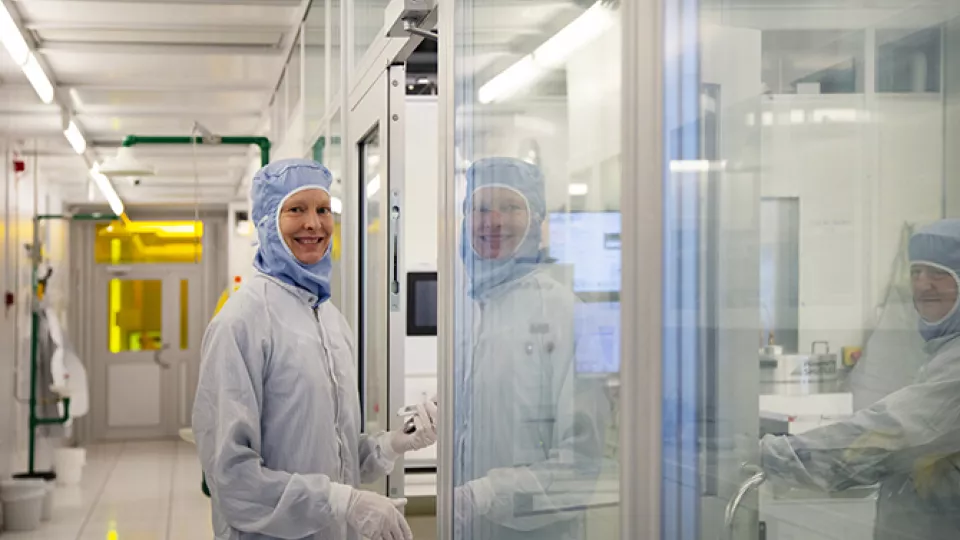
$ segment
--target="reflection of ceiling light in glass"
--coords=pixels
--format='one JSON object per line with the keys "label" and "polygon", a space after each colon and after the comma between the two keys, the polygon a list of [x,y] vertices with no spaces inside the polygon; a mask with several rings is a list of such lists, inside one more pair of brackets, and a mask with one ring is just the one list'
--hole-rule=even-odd
{"label": "reflection of ceiling light in glass", "polygon": [[379,175],[377,175],[367,184],[366,189],[366,195],[368,199],[373,197],[380,189],[380,184],[381,180]]}
{"label": "reflection of ceiling light in glass", "polygon": [[587,184],[579,183],[574,183],[568,185],[568,191],[569,195],[574,196],[583,196],[587,194],[589,189]]}
{"label": "reflection of ceiling light in glass", "polygon": [[603,5],[602,0],[595,3],[577,18],[541,45],[482,86],[479,91],[478,98],[481,103],[486,104],[505,100],[520,90],[539,79],[550,70],[561,67],[573,52],[597,38],[617,22],[611,10]]}

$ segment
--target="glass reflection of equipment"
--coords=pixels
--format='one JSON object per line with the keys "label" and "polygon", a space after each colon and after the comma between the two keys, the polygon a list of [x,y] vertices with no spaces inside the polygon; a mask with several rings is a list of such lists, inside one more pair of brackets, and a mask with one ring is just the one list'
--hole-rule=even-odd
{"label": "glass reflection of equipment", "polygon": [[[575,366],[578,374],[608,375],[619,372],[621,253],[620,237],[621,217],[619,212],[558,212],[549,214],[549,253],[555,264],[570,266],[573,272],[573,289],[580,301],[574,309],[576,333],[585,339],[596,338],[601,354],[597,357],[577,357]],[[580,335],[584,330],[594,332],[596,336]]]}

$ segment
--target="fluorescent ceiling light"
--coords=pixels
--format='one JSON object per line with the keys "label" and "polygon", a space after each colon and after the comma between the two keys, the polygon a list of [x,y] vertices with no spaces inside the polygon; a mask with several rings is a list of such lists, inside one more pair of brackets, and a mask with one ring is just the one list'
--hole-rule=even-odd
{"label": "fluorescent ceiling light", "polygon": [[551,68],[556,68],[562,66],[572,53],[594,40],[611,27],[615,21],[612,11],[604,6],[599,0],[577,18],[549,39],[534,51],[533,55],[538,64]]}
{"label": "fluorescent ceiling light", "polygon": [[583,196],[587,194],[589,189],[588,184],[578,183],[573,183],[568,185],[568,191],[569,195],[574,196]]}
{"label": "fluorescent ceiling light", "polygon": [[28,58],[25,64],[22,65],[22,69],[31,84],[43,103],[48,104],[52,103],[54,96],[54,88],[36,58],[32,53],[28,53]]}
{"label": "fluorescent ceiling light", "polygon": [[0,3],[0,40],[17,65],[22,67],[27,62],[30,51],[27,44],[10,14],[2,3]]}
{"label": "fluorescent ceiling light", "polygon": [[331,209],[334,214],[342,214],[342,200],[338,197],[331,197]]}
{"label": "fluorescent ceiling light", "polygon": [[71,120],[67,128],[63,132],[66,138],[75,152],[82,155],[86,149],[87,144],[82,134],[74,121]]}
{"label": "fluorescent ceiling light", "polygon": [[611,10],[603,5],[599,0],[573,21],[533,51],[482,86],[477,97],[482,104],[505,100],[543,76],[548,71],[562,66],[572,53],[594,40],[612,27],[616,20]]}
{"label": "fluorescent ceiling light", "polygon": [[84,104],[77,89],[73,87],[69,89],[69,94],[73,102],[75,108],[79,109],[84,107]]}
{"label": "fluorescent ceiling light", "polygon": [[545,70],[535,62],[532,56],[527,55],[482,86],[478,93],[478,99],[483,104],[488,104],[497,101],[501,101],[511,96],[543,76]]}
{"label": "fluorescent ceiling light", "polygon": [[90,169],[90,174],[107,201],[115,215],[119,216],[123,213],[124,207],[122,202],[112,185],[109,179],[100,172],[98,164]]}
{"label": "fluorescent ceiling light", "polygon": [[366,196],[368,199],[373,197],[379,190],[381,186],[380,187],[381,180],[379,175],[377,175],[367,184],[366,189]]}

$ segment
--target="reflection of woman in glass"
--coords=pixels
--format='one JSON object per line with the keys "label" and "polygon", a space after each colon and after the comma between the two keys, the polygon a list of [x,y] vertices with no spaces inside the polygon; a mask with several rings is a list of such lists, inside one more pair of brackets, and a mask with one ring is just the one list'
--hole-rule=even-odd
{"label": "reflection of woman in glass", "polygon": [[920,317],[920,333],[925,342],[924,351],[929,359],[917,374],[914,382],[845,420],[796,435],[764,437],[761,443],[761,467],[769,477],[784,485],[811,488],[831,492],[878,484],[874,538],[878,540],[935,540],[960,538],[960,369],[960,220],[943,220],[923,229],[911,238],[909,248],[914,305]]}
{"label": "reflection of woman in glass", "polygon": [[478,161],[467,172],[468,195],[464,205],[465,217],[461,252],[467,273],[466,290],[471,299],[459,325],[464,340],[456,368],[455,502],[458,537],[479,539],[548,538],[552,539],[583,538],[583,506],[591,501],[603,451],[603,417],[610,408],[595,380],[577,380],[574,357],[593,354],[594,336],[580,336],[574,326],[575,295],[551,276],[540,252],[541,228],[545,213],[544,180],[538,168],[516,159],[494,158]]}

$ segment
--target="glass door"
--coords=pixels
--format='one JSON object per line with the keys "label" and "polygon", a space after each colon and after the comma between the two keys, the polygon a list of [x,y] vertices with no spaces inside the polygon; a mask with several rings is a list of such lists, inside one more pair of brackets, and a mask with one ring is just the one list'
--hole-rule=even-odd
{"label": "glass door", "polygon": [[[400,220],[403,180],[403,128],[404,70],[402,66],[394,66],[383,73],[352,109],[348,124],[350,132],[353,184],[346,187],[356,204],[357,247],[359,272],[357,321],[359,382],[364,431],[371,434],[400,427],[401,420],[395,414],[403,405],[404,372],[403,345],[405,322],[399,299],[402,267],[401,254]],[[399,462],[391,475],[370,488],[393,497],[403,497],[403,463]]]}

